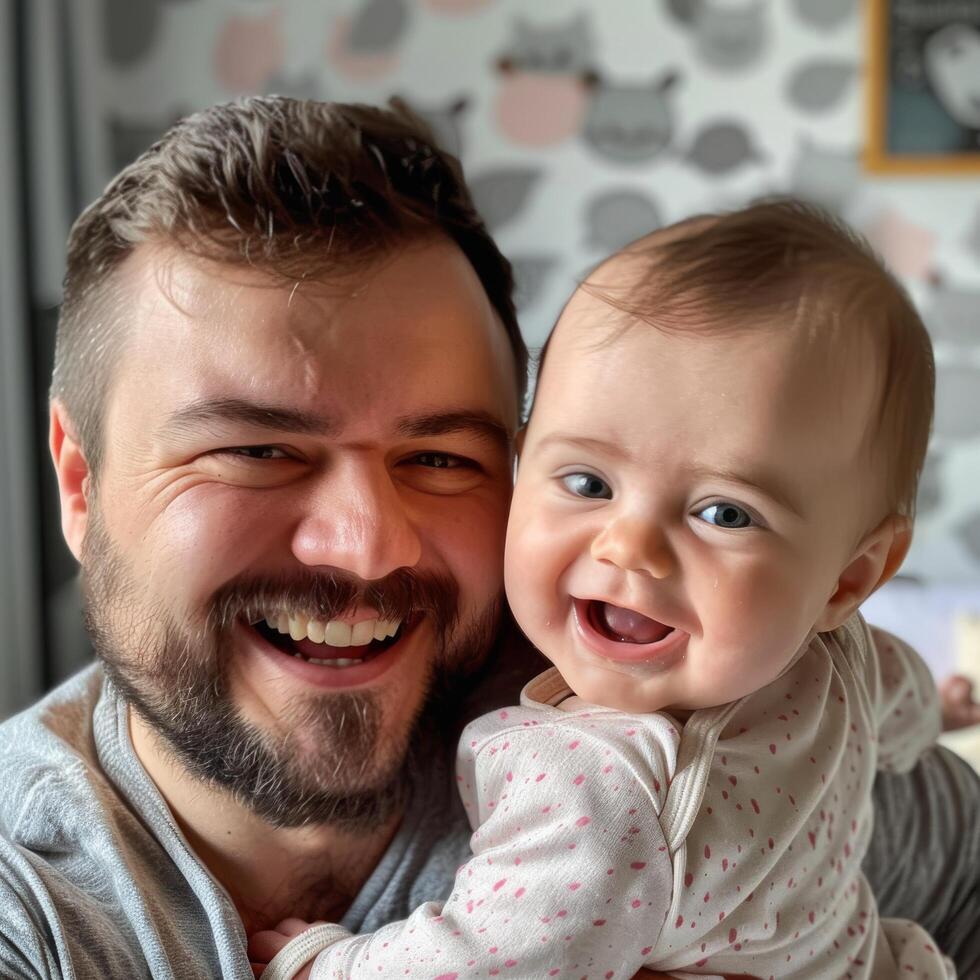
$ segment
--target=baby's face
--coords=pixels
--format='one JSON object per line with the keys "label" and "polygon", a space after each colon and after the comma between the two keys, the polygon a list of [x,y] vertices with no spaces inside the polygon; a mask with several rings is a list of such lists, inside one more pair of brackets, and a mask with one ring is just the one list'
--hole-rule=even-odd
{"label": "baby's face", "polygon": [[763,327],[720,337],[667,334],[640,322],[609,342],[611,314],[608,304],[580,291],[565,310],[549,350],[522,451],[507,537],[506,574],[508,598],[519,623],[537,647],[559,667],[571,687],[587,701],[627,710],[702,707],[724,703],[757,690],[780,674],[825,615],[825,609],[871,518],[875,483],[863,441],[876,393],[854,357],[838,357],[833,374],[798,356],[789,333]]}

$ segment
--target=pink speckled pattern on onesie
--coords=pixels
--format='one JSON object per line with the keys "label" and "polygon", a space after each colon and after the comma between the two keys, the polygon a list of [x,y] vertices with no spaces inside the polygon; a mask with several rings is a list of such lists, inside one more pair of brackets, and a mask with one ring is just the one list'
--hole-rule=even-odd
{"label": "pink speckled pattern on onesie", "polygon": [[472,858],[459,870],[452,894],[443,907],[429,902],[404,922],[336,943],[317,957],[311,980],[402,976],[414,980],[465,980],[492,977],[627,980],[644,965],[682,977],[745,973],[764,978],[950,977],[954,975],[926,932],[913,923],[879,919],[871,891],[860,870],[873,822],[870,792],[876,767],[906,771],[939,732],[939,708],[931,675],[912,649],[855,617],[836,631],[815,636],[776,681],[732,706],[695,712],[683,727],[666,713],[633,715],[562,699],[571,695],[554,669],[527,685],[520,706],[485,716],[468,727],[459,746],[459,789],[474,829]]}

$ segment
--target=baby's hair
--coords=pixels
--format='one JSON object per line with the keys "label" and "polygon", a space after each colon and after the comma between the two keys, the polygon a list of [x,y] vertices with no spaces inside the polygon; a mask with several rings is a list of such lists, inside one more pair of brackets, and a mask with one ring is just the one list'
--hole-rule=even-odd
{"label": "baby's hair", "polygon": [[802,340],[829,350],[863,335],[872,341],[881,392],[869,432],[871,448],[885,460],[887,511],[913,517],[919,476],[924,462],[933,415],[935,374],[931,340],[908,295],[861,236],[822,210],[791,198],[757,202],[734,212],[694,217],[633,242],[592,274],[581,287],[623,314],[623,330],[641,320],[664,332],[722,334],[781,325],[800,332]]}

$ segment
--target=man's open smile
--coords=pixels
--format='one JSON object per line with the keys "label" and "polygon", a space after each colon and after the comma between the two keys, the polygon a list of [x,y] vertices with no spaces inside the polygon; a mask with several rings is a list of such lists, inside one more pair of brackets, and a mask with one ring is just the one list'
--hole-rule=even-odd
{"label": "man's open smile", "polygon": [[370,682],[388,670],[405,650],[405,641],[412,636],[423,617],[417,613],[405,619],[383,619],[376,616],[353,623],[341,619],[321,620],[298,613],[270,612],[266,617],[250,625],[242,624],[259,642],[262,652],[275,658],[279,666],[305,681],[323,687],[348,687]]}
{"label": "man's open smile", "polygon": [[[324,620],[308,617],[299,613],[271,612],[254,625],[263,636],[280,649],[313,663],[336,667],[346,667],[367,659],[389,646],[395,641],[402,624],[402,619],[385,619],[375,616],[352,623],[339,619]],[[344,655],[333,657],[324,655],[342,649],[348,651]]]}

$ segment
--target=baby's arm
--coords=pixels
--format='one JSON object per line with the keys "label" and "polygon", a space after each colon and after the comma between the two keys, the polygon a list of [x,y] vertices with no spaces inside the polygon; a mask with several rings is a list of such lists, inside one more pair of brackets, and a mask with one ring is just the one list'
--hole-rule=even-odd
{"label": "baby's arm", "polygon": [[978,695],[970,678],[955,673],[944,678],[938,687],[942,711],[942,731],[954,731],[980,724],[980,703],[977,699]]}
{"label": "baby's arm", "polygon": [[875,627],[866,627],[875,654],[879,681],[876,701],[879,745],[878,768],[885,771],[906,772],[912,769],[922,752],[936,741],[941,727],[940,701],[932,674],[922,659],[908,644],[887,632]]}
{"label": "baby's arm", "polygon": [[[575,963],[591,976],[613,970],[617,976],[631,977],[649,956],[670,905],[673,869],[657,814],[661,807],[667,772],[637,775],[635,744],[622,751],[573,724],[504,728],[467,749],[461,764],[461,788],[472,790],[471,815],[479,825],[472,839],[473,857],[458,871],[453,891],[443,906],[427,902],[407,919],[368,935],[345,938],[321,952],[314,963],[310,980],[388,976],[466,978],[500,968],[501,975],[542,976]],[[652,738],[647,730],[633,730],[636,743]]]}

